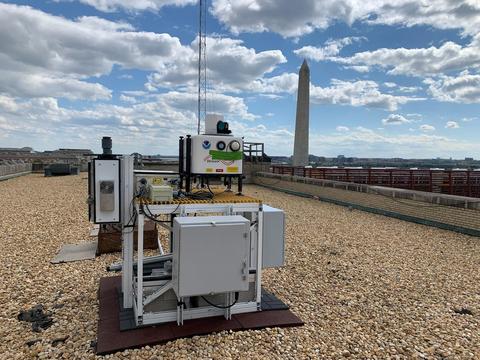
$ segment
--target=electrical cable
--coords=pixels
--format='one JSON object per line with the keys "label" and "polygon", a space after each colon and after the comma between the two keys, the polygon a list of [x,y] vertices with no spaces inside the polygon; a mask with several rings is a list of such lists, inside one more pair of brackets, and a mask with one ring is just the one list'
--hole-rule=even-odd
{"label": "electrical cable", "polygon": [[136,212],[135,212],[133,220],[133,223],[130,225],[127,224],[127,226],[132,228],[132,230],[125,233],[133,233],[135,230],[135,228],[137,220],[137,216]]}
{"label": "electrical cable", "polygon": [[[133,201],[135,200],[135,196],[134,196],[131,201],[129,207],[133,208],[132,209],[132,214],[130,218],[127,223],[127,224],[124,225],[124,227],[132,227],[132,230],[126,233],[129,233],[134,232],[137,218],[137,213],[134,206],[133,205]],[[133,219],[133,222],[130,226],[130,224],[132,221]]]}
{"label": "electrical cable", "polygon": [[[165,220],[164,221],[156,219],[156,215],[153,214],[148,206],[148,204],[145,204],[145,206],[147,210],[151,217],[155,218],[155,221],[161,223],[168,223],[171,221]],[[170,213],[166,215],[171,215],[175,213],[178,209],[180,207],[181,203],[178,203],[177,207]],[[143,208],[143,205],[142,206]]]}
{"label": "electrical cable", "polygon": [[156,223],[163,223],[163,221],[160,221],[158,220],[153,216],[147,212],[143,206],[142,204],[141,207],[141,208],[145,216],[149,219],[155,222]]}
{"label": "electrical cable", "polygon": [[214,194],[208,191],[203,190],[199,190],[199,191],[189,193],[185,193],[184,196],[189,198],[193,200],[209,200],[213,199],[214,195]]}
{"label": "electrical cable", "polygon": [[218,305],[214,304],[207,299],[203,296],[201,296],[202,299],[210,305],[217,308],[222,309],[227,309],[233,307],[237,302],[239,297],[239,293],[237,292],[235,292],[235,300],[232,304],[225,306]]}
{"label": "electrical cable", "polygon": [[[147,204],[146,203],[144,208],[144,203],[143,205],[142,203],[141,208],[145,216],[156,223],[170,223],[170,221],[168,221],[158,220],[155,215],[151,212]],[[175,213],[178,209],[181,204],[180,202],[175,209],[168,215],[171,215]]]}
{"label": "electrical cable", "polygon": [[214,193],[211,189],[207,178],[207,183],[206,183],[208,190],[212,195],[214,198],[215,194]]}
{"label": "electrical cable", "polygon": [[213,196],[214,197],[218,195],[226,192],[227,190],[228,189],[224,189],[222,192],[216,193],[214,193],[211,189],[209,184],[207,181],[207,187],[209,191]]}

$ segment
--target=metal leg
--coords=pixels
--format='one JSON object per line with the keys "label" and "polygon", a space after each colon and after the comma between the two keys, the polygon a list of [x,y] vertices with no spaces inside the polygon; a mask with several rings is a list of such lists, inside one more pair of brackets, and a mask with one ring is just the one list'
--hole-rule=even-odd
{"label": "metal leg", "polygon": [[138,217],[138,232],[137,237],[138,241],[137,252],[137,316],[138,324],[141,324],[143,320],[143,258],[144,236],[144,216],[143,212],[139,212]]}
{"label": "metal leg", "polygon": [[182,297],[177,297],[177,325],[183,325],[183,316],[184,302],[184,298]]}
{"label": "metal leg", "polygon": [[257,255],[256,278],[256,299],[258,310],[261,310],[261,291],[262,265],[262,261],[263,227],[263,210],[261,204],[259,209],[257,221],[258,221],[257,228]]}
{"label": "metal leg", "polygon": [[133,163],[133,156],[123,156],[121,159],[121,181],[123,185],[121,188],[121,193],[123,206],[122,236],[122,282],[123,304],[123,308],[132,308],[133,302],[132,282],[133,278],[133,228],[125,228],[123,226],[127,224],[131,218],[133,210],[131,207],[134,194]]}
{"label": "metal leg", "polygon": [[133,304],[132,293],[133,264],[133,233],[129,228],[123,230],[122,253],[123,262],[122,265],[122,281],[123,303],[123,308],[132,308]]}
{"label": "metal leg", "polygon": [[185,309],[184,299],[185,298],[181,297],[180,315],[180,321],[182,326],[184,323],[184,307]]}
{"label": "metal leg", "polygon": [[[229,292],[225,294],[225,306],[232,304],[234,297],[233,297],[231,292]],[[229,307],[225,309],[224,317],[228,320],[231,320],[231,307]]]}
{"label": "metal leg", "polygon": [[170,217],[170,223],[171,229],[169,233],[169,253],[173,253],[173,225],[174,219],[176,215],[175,214],[171,214]]}
{"label": "metal leg", "polygon": [[243,187],[243,175],[240,175],[238,178],[238,195],[242,195]]}

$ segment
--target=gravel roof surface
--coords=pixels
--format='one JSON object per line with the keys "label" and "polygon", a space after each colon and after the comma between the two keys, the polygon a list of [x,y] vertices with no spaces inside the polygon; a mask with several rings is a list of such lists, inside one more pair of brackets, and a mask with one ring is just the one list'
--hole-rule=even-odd
{"label": "gravel roof surface", "polygon": [[[287,210],[287,267],[265,271],[265,286],[290,305],[292,309],[305,323],[304,327],[216,334],[174,341],[167,344],[114,354],[105,358],[143,359],[172,357],[209,358],[335,358],[341,357],[362,358],[480,358],[480,239],[320,202],[284,194],[255,186],[247,186],[247,194],[259,197],[269,204]],[[109,276],[104,267],[119,259],[119,254],[100,256],[97,260],[53,265],[49,263],[62,244],[90,241],[85,201],[87,189],[86,175],[45,178],[37,174],[0,182],[0,359],[47,358],[95,358],[92,343],[96,337],[98,303],[96,296],[100,277]],[[39,333],[32,332],[30,324],[16,320],[18,312],[40,303],[53,313],[54,325]],[[25,342],[39,340],[29,347]],[[472,314],[457,314],[462,309]]]}

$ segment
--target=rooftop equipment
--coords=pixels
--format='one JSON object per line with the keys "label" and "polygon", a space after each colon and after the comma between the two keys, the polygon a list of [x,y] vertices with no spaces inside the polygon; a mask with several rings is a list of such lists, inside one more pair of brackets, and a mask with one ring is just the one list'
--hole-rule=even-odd
{"label": "rooftop equipment", "polygon": [[[174,321],[179,325],[188,319],[223,315],[227,320],[235,313],[255,312],[261,310],[262,298],[262,270],[266,267],[276,267],[284,265],[284,211],[263,205],[261,201],[241,194],[242,164],[242,138],[232,135],[227,122],[222,117],[214,116],[207,122],[207,133],[179,139],[180,173],[133,170],[134,156],[112,154],[111,139],[102,139],[103,153],[98,155],[89,165],[89,205],[91,221],[102,224],[115,223],[122,227],[122,263],[111,267],[122,270],[122,288],[123,308],[133,309],[136,326]],[[143,257],[145,219],[153,220],[157,225],[167,229],[170,235],[170,247],[166,248],[160,247],[160,254],[152,257]],[[133,228],[138,228],[138,254],[135,262],[133,255]],[[235,177],[238,181],[238,195],[231,191],[232,181]]]}
{"label": "rooftop equipment", "polygon": [[76,175],[80,174],[79,173],[79,167],[75,166],[70,165],[72,164],[59,163],[55,163],[47,166],[44,170],[44,174],[46,177],[55,176]]}
{"label": "rooftop equipment", "polygon": [[230,191],[234,180],[236,180],[238,185],[238,193],[242,194],[243,174],[243,138],[232,135],[228,122],[224,121],[223,116],[212,114],[208,114],[206,121],[206,130],[204,134],[191,136],[180,137],[179,144],[179,170],[181,187],[190,192],[192,188],[192,183],[200,183],[201,187],[208,187],[211,180],[221,180]]}

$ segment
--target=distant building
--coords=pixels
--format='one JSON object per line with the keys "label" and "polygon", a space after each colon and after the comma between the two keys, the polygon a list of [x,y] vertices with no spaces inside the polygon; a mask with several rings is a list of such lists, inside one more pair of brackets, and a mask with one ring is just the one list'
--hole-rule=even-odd
{"label": "distant building", "polygon": [[40,172],[47,166],[54,163],[70,164],[79,167],[81,171],[86,171],[88,160],[94,155],[91,149],[72,149],[62,148],[57,150],[53,150],[41,152],[34,151],[31,147],[24,147],[22,148],[0,148],[0,161],[3,163],[15,163],[19,162],[30,163],[32,164],[32,170]]}
{"label": "distant building", "polygon": [[0,148],[0,153],[6,154],[4,153],[11,154],[17,153],[19,154],[32,153],[33,151],[34,150],[30,147],[24,147],[20,148]]}
{"label": "distant building", "polygon": [[60,154],[75,156],[81,156],[79,157],[94,155],[93,151],[89,149],[77,149],[59,148],[61,149],[50,151],[45,151],[45,153]]}
{"label": "distant building", "polygon": [[474,158],[472,157],[465,157],[465,161],[474,161]]}

